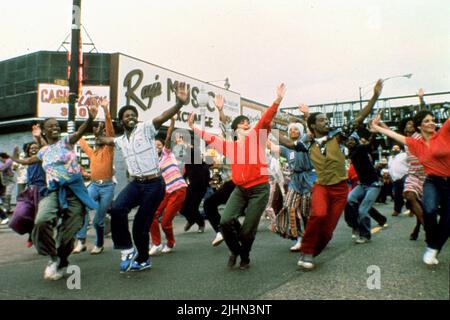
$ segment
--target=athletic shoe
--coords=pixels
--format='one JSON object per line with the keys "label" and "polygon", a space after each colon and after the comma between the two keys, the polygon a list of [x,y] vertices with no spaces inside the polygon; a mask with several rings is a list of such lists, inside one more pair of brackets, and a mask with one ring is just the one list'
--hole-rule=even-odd
{"label": "athletic shoe", "polygon": [[93,255],[95,255],[99,254],[103,252],[104,248],[102,245],[102,247],[94,246],[94,247],[91,251],[90,253]]}
{"label": "athletic shoe", "polygon": [[72,254],[77,254],[87,250],[87,247],[81,240],[77,240],[77,243],[75,247],[72,252]]}
{"label": "athletic shoe", "polygon": [[427,264],[428,265],[436,265],[440,262],[437,259],[438,250],[436,249],[432,249],[428,247],[427,247],[423,256],[423,262]]}
{"label": "athletic shoe", "polygon": [[149,253],[150,256],[153,256],[160,253],[162,250],[163,249],[163,245],[161,244],[159,245],[154,245],[150,248]]}
{"label": "athletic shoe", "polygon": [[220,245],[224,240],[223,235],[219,231],[216,235],[215,239],[212,242],[212,246],[214,246],[215,247]]}
{"label": "athletic shoe", "polygon": [[292,252],[296,252],[300,251],[301,247],[301,239],[298,239],[295,245],[290,248],[291,253]]}
{"label": "athletic shoe", "polygon": [[313,256],[310,254],[302,254],[297,264],[299,266],[305,269],[311,270],[312,269],[315,267],[314,262]]}
{"label": "athletic shoe", "polygon": [[144,271],[142,270],[148,269],[152,267],[152,264],[150,259],[147,260],[147,261],[139,263],[137,261],[133,261],[133,262],[129,271],[135,272],[140,271]]}
{"label": "athletic shoe", "polygon": [[355,242],[357,244],[364,244],[370,242],[370,239],[369,239],[365,237],[360,236]]}
{"label": "athletic shoe", "polygon": [[120,266],[120,272],[123,273],[130,270],[130,269],[133,263],[137,256],[137,252],[134,248],[133,251],[128,254],[122,256]]}
{"label": "athletic shoe", "polygon": [[173,251],[175,245],[172,247],[170,247],[166,244],[165,244],[162,249],[161,252],[164,253],[169,253]]}

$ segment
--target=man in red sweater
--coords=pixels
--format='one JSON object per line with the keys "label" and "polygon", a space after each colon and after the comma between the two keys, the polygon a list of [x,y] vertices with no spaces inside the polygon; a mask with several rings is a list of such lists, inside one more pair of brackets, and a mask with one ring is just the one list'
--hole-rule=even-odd
{"label": "man in red sweater", "polygon": [[[272,121],[285,94],[285,84],[277,86],[277,96],[273,104],[263,115],[254,127],[250,128],[248,118],[240,116],[233,121],[232,128],[236,137],[235,141],[209,134],[204,131],[194,127],[194,115],[192,114],[189,120],[189,127],[210,146],[228,158],[231,163],[232,179],[236,186],[228,201],[220,222],[222,233],[225,241],[231,252],[228,262],[230,268],[234,267],[238,256],[241,258],[240,270],[248,269],[250,261],[249,256],[260,219],[267,205],[269,194],[269,180],[265,155],[266,144]],[[245,218],[241,227],[238,218],[245,211]]]}

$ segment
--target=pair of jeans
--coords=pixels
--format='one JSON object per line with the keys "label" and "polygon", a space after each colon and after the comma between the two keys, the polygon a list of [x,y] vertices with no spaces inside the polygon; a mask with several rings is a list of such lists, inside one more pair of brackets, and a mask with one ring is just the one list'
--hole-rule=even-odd
{"label": "pair of jeans", "polygon": [[352,190],[348,196],[347,202],[346,213],[346,217],[349,223],[352,227],[357,226],[357,229],[359,229],[359,235],[367,239],[371,239],[371,229],[370,210],[374,204],[380,192],[381,188],[380,184],[377,182],[370,185],[363,184],[359,184]]}
{"label": "pair of jeans", "polygon": [[404,200],[403,196],[404,186],[406,178],[406,174],[404,177],[400,179],[393,182],[393,186],[394,206],[394,211],[398,213],[401,213],[401,211],[405,203]]}
{"label": "pair of jeans", "polygon": [[219,224],[220,226],[220,221],[221,217],[218,210],[219,205],[226,204],[232,193],[235,187],[235,185],[232,180],[231,180],[224,183],[220,188],[204,201],[204,206],[203,204],[205,214],[212,227],[216,233],[220,231]]}
{"label": "pair of jeans", "polygon": [[165,195],[165,184],[162,176],[148,181],[140,182],[135,180],[131,181],[119,194],[112,204],[111,215],[111,229],[114,248],[122,250],[133,248],[133,244],[129,230],[128,215],[132,209],[139,206],[134,218],[132,229],[134,243],[138,253],[136,260],[139,264],[149,259],[149,232],[153,219],[154,215]]}
{"label": "pair of jeans", "polygon": [[[102,184],[98,184],[94,182],[89,185],[88,190],[89,195],[92,199],[98,203],[99,207],[96,212],[94,218],[93,225],[96,231],[96,247],[102,247],[104,243],[104,229],[105,225],[104,222],[106,213],[109,208],[114,196],[114,190],[115,186],[113,181]],[[89,213],[85,217],[83,226],[77,234],[77,239],[86,239],[87,234],[87,230],[89,222]]]}
{"label": "pair of jeans", "polygon": [[[270,187],[268,183],[264,183],[249,188],[245,188],[238,186],[235,187],[227,203],[220,222],[220,226],[225,241],[232,254],[236,255],[240,255],[242,260],[248,261],[252,245],[254,241],[260,219],[265,209],[268,202]],[[245,219],[241,227],[238,219],[245,210]]]}
{"label": "pair of jeans", "polygon": [[[450,177],[427,176],[424,183],[423,192],[423,203],[424,227],[426,234],[426,239],[428,247],[439,250],[440,251],[449,237],[450,229]],[[437,218],[440,215],[439,223]]]}

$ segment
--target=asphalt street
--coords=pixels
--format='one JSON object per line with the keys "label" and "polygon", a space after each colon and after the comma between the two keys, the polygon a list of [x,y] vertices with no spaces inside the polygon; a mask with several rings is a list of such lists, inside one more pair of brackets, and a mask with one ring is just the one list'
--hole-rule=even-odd
{"label": "asphalt street", "polygon": [[[251,256],[251,267],[247,270],[227,269],[228,251],[225,243],[213,248],[211,242],[215,235],[208,223],[205,233],[199,234],[195,225],[188,233],[183,231],[185,220],[183,216],[176,216],[175,223],[176,246],[174,252],[153,257],[153,268],[142,272],[119,274],[120,252],[112,249],[111,238],[106,238],[105,251],[101,255],[91,256],[88,251],[71,257],[70,263],[81,268],[80,289],[68,289],[68,277],[58,281],[45,281],[42,274],[49,258],[37,255],[35,248],[25,248],[26,236],[17,235],[5,226],[0,226],[0,299],[79,299],[94,300],[98,299],[203,300],[251,300],[342,299],[401,300],[420,299],[449,300],[449,275],[450,251],[447,244],[439,256],[440,263],[433,267],[426,266],[421,260],[425,245],[423,230],[417,242],[409,240],[409,235],[415,224],[415,219],[405,215],[391,217],[392,204],[376,206],[388,217],[388,228],[375,227],[371,243],[356,245],[351,238],[351,232],[342,218],[328,247],[316,260],[317,265],[314,271],[302,271],[297,267],[298,253],[290,253],[289,248],[294,242],[279,237],[268,230],[269,221],[261,220]],[[93,247],[94,235],[92,228],[88,234],[89,249]]]}

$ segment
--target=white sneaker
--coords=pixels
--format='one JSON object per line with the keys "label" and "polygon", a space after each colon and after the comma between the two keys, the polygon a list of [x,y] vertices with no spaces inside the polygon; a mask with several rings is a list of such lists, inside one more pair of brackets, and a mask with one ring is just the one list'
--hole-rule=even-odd
{"label": "white sneaker", "polygon": [[99,254],[103,252],[104,248],[103,246],[101,247],[94,246],[94,247],[91,251],[90,253],[93,255],[95,255]]}
{"label": "white sneaker", "polygon": [[300,251],[301,247],[301,238],[299,238],[296,243],[295,245],[290,248],[290,251],[295,252]]}
{"label": "white sneaker", "polygon": [[223,235],[219,231],[216,235],[215,239],[212,242],[212,246],[216,247],[217,246],[221,244],[224,240]]}
{"label": "white sneaker", "polygon": [[5,225],[9,223],[9,218],[5,218],[7,219],[2,220],[0,224],[3,225]]}
{"label": "white sneaker", "polygon": [[151,256],[155,255],[161,252],[163,248],[163,245],[161,244],[159,245],[154,245],[150,248],[149,253],[150,257]]}
{"label": "white sneaker", "polygon": [[440,262],[437,259],[438,250],[427,247],[423,256],[423,262],[428,265],[436,265]]}
{"label": "white sneaker", "polygon": [[164,253],[168,253],[172,252],[175,245],[171,248],[170,246],[169,248],[167,244],[165,244],[162,249],[161,252]]}
{"label": "white sneaker", "polygon": [[357,244],[365,244],[370,242],[370,239],[360,236],[355,242]]}
{"label": "white sneaker", "polygon": [[49,261],[49,262],[46,267],[44,271],[44,279],[48,280],[52,279],[50,278],[55,275],[57,271],[57,267],[59,263],[56,261]]}
{"label": "white sneaker", "polygon": [[87,250],[87,246],[80,240],[77,240],[77,243],[75,247],[72,252],[73,254],[77,254]]}
{"label": "white sneaker", "polygon": [[53,280],[56,281],[64,277],[64,273],[65,275],[67,271],[67,268],[60,268],[62,269],[57,269],[55,273],[49,278],[49,280]]}
{"label": "white sneaker", "polygon": [[306,269],[310,270],[315,268],[313,256],[309,254],[304,254],[303,256],[302,254],[297,264],[299,266],[305,269]]}

